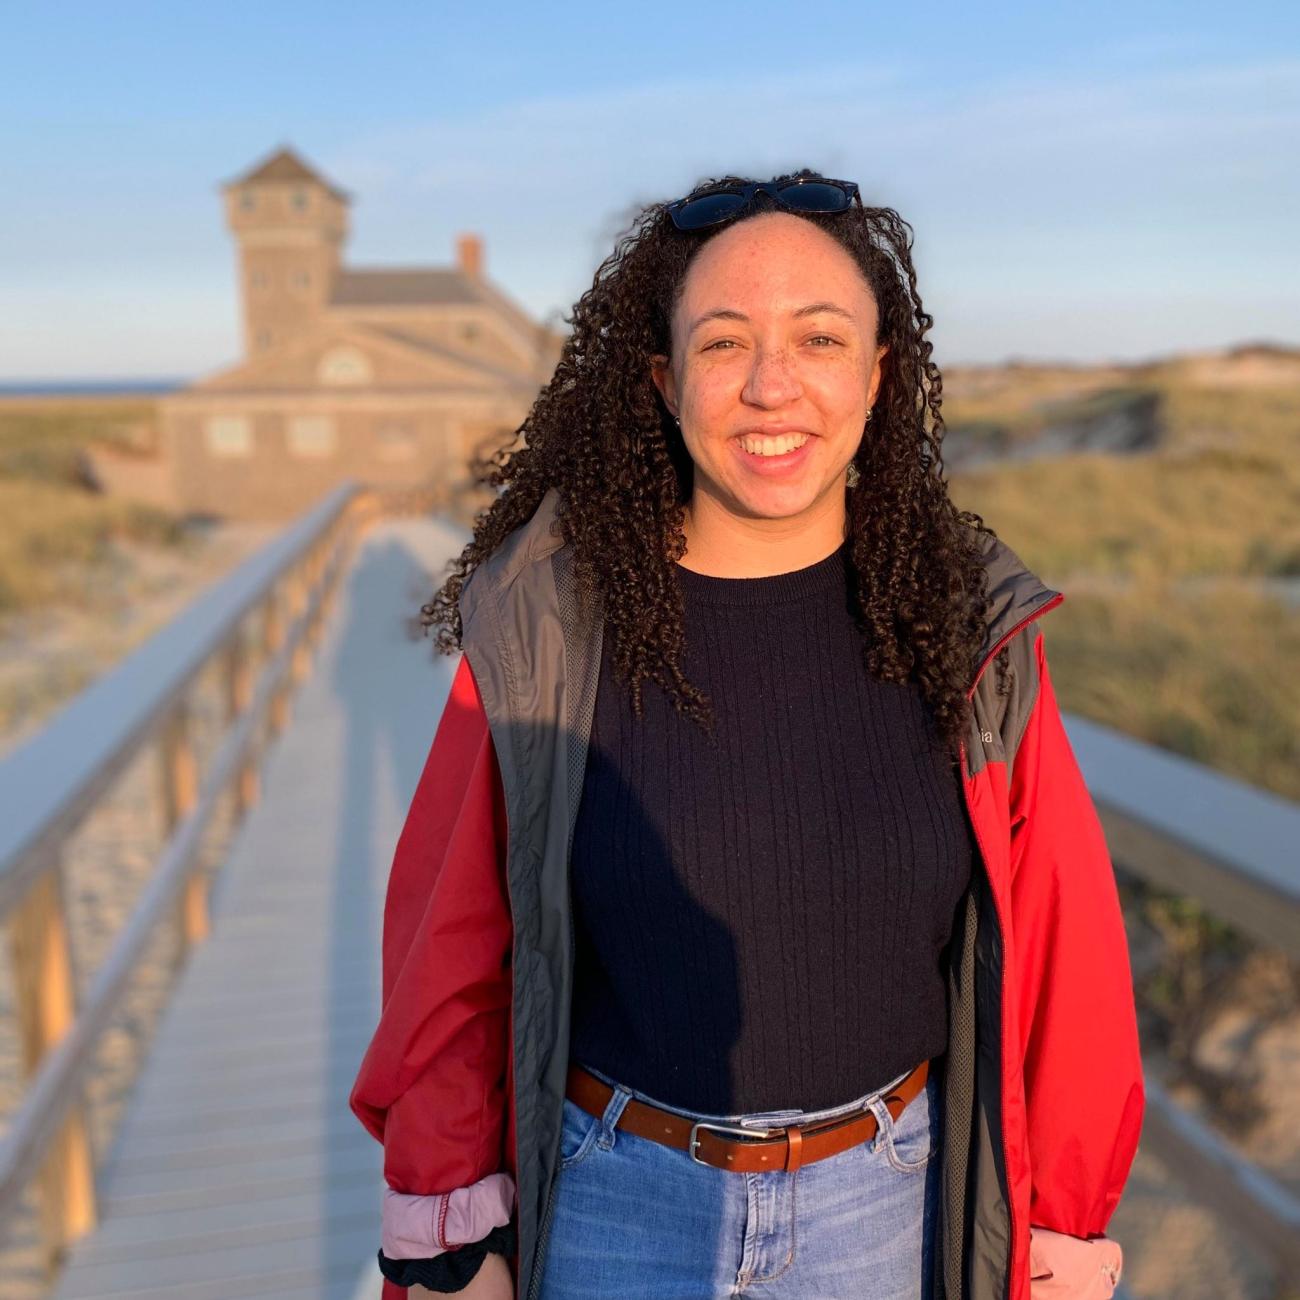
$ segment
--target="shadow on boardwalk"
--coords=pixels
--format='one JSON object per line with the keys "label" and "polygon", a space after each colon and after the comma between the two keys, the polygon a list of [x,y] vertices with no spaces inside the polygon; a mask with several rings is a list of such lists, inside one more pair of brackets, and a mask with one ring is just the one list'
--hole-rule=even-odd
{"label": "shadow on boardwalk", "polygon": [[[262,796],[227,851],[212,888],[212,936],[194,954],[175,986],[115,1134],[99,1183],[101,1227],[74,1248],[52,1297],[168,1296],[377,1297],[381,1151],[348,1110],[347,1095],[378,1015],[383,896],[394,845],[435,730],[456,661],[436,654],[430,640],[411,636],[410,622],[460,543],[457,531],[426,520],[382,522],[362,541],[310,675],[295,696],[289,726],[264,765]],[[40,1289],[12,1289],[8,1272],[0,1297],[39,1296]]]}

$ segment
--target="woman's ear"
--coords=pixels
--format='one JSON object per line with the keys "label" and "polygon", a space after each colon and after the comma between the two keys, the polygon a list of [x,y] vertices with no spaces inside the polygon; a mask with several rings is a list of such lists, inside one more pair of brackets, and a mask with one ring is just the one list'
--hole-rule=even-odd
{"label": "woman's ear", "polygon": [[675,381],[669,356],[656,354],[649,357],[649,362],[652,379],[670,413],[675,417],[679,414],[677,406]]}
{"label": "woman's ear", "polygon": [[889,349],[889,344],[880,344],[877,349],[869,384],[868,401],[868,406],[874,406],[883,374],[882,362]]}

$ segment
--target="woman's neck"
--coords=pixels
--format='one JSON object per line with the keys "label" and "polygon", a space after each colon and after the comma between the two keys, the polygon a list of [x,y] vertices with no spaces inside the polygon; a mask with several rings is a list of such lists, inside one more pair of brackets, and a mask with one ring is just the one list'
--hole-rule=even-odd
{"label": "woman's neck", "polygon": [[744,517],[733,514],[711,498],[696,493],[685,507],[684,532],[688,548],[680,563],[694,572],[717,577],[765,577],[812,565],[832,554],[845,539],[847,519],[842,494],[832,492],[797,516],[779,519]]}

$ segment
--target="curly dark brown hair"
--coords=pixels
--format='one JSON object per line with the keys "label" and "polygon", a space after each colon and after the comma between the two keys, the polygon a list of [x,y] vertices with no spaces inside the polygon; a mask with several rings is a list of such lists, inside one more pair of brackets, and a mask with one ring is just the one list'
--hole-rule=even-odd
{"label": "curly dark brown hair", "polygon": [[[652,679],[672,699],[677,711],[713,731],[712,702],[682,674],[683,608],[671,566],[685,554],[684,507],[691,494],[694,468],[681,434],[651,379],[650,356],[671,354],[671,318],[692,260],[714,233],[775,206],[761,191],[728,223],[698,231],[678,231],[661,201],[638,209],[566,321],[573,326],[555,370],[511,440],[478,466],[476,483],[503,491],[475,518],[473,535],[435,597],[421,608],[421,623],[445,654],[461,649],[459,593],[467,577],[534,513],[547,489],[558,488],[557,516],[581,585],[600,592],[613,669],[632,692],[634,711],[641,717],[641,683]],[[853,257],[874,295],[878,311],[877,342],[889,344],[871,420],[855,458],[861,482],[846,494],[847,525],[866,669],[884,682],[917,682],[954,764],[972,711],[967,692],[984,639],[988,586],[978,533],[995,536],[977,513],[956,510],[949,498],[942,460],[942,378],[927,337],[934,320],[922,307],[911,255],[913,229],[894,209],[857,204],[834,215],[798,213],[838,241]],[[690,195],[745,179],[729,176],[700,182]],[[998,690],[1007,689],[1007,652],[998,654]],[[808,168],[775,179],[826,179]]]}

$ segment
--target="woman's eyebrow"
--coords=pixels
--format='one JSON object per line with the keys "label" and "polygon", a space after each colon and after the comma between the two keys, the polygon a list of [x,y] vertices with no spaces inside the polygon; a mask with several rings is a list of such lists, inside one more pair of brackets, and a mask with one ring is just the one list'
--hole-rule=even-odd
{"label": "woman's eyebrow", "polygon": [[705,324],[713,320],[721,319],[745,322],[749,320],[747,316],[735,309],[719,308],[706,313],[697,318],[690,326],[687,333],[687,338]]}
{"label": "woman's eyebrow", "polygon": [[835,314],[851,321],[855,319],[851,312],[829,301],[811,303],[797,310],[791,314],[797,318],[818,314]]}
{"label": "woman's eyebrow", "polygon": [[[829,301],[813,302],[797,309],[790,314],[796,319],[819,314],[834,314],[851,321],[855,319],[851,312]],[[746,323],[750,319],[744,314],[735,309],[719,308],[703,314],[692,323],[687,334],[688,338],[701,326],[713,320],[722,319]]]}

